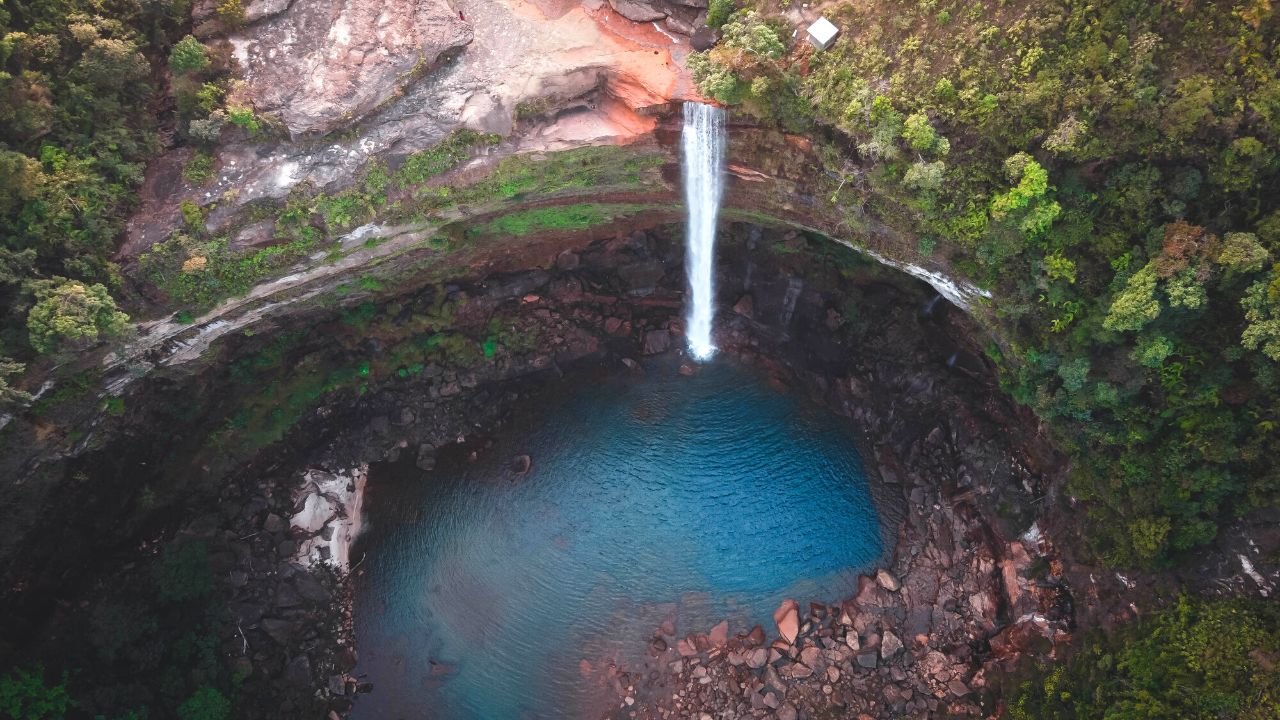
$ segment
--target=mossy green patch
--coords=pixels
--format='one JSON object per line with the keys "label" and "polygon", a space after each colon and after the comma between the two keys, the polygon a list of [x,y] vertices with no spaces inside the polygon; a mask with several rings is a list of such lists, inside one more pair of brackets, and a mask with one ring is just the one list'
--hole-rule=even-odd
{"label": "mossy green patch", "polygon": [[492,235],[505,236],[522,236],[545,231],[578,231],[605,224],[623,216],[634,214],[646,206],[636,205],[604,205],[583,203],[569,205],[555,206],[518,211],[497,217],[485,223],[471,227],[466,233],[469,238]]}

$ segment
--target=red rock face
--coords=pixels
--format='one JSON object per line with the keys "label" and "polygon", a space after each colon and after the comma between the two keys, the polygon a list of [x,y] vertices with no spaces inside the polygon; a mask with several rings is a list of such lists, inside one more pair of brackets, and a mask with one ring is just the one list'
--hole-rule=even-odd
{"label": "red rock face", "polygon": [[535,5],[512,0],[472,6],[462,15],[444,0],[317,0],[291,3],[251,2],[246,11],[258,21],[228,37],[246,80],[240,99],[260,112],[278,115],[293,137],[326,134],[361,119],[395,98],[430,110],[436,120],[452,119],[475,129],[507,135],[512,129],[518,105],[531,100],[566,100],[597,91],[621,103],[621,108],[592,104],[606,125],[627,135],[652,131],[652,124],[638,123],[620,110],[630,113],[692,95],[681,64],[689,48],[685,37],[669,33],[654,21],[637,21],[602,4],[570,7],[548,2]]}

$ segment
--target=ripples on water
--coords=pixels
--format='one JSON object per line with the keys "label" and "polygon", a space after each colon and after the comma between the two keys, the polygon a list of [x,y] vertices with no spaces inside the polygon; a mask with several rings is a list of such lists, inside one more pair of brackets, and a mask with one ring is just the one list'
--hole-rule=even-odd
{"label": "ripples on water", "polygon": [[[667,364],[651,365],[646,375],[623,375],[561,384],[520,414],[496,447],[474,464],[443,462],[434,473],[422,473],[410,464],[375,468],[366,502],[368,530],[357,551],[369,553],[356,584],[357,673],[367,673],[376,690],[357,701],[356,720],[438,718],[449,720],[555,719],[590,716],[617,703],[601,671],[610,663],[638,660],[662,620],[674,617],[679,633],[704,632],[726,617],[734,634],[765,623],[782,598],[839,600],[853,591],[858,571],[868,569],[882,553],[878,522],[854,445],[840,419],[794,396],[777,392],[746,371],[719,363],[702,367],[696,377],[681,377]],[[518,479],[508,466],[512,456],[530,454],[532,471]]]}

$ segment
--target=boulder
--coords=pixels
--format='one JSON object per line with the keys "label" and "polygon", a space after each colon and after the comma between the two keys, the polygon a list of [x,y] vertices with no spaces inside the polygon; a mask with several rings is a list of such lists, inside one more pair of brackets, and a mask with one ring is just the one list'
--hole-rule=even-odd
{"label": "boulder", "polygon": [[713,647],[722,647],[727,644],[728,636],[728,622],[725,620],[714,626],[708,634],[708,640]]}
{"label": "boulder", "polygon": [[573,270],[578,268],[580,264],[580,259],[579,255],[571,251],[567,250],[560,253],[556,259],[556,267],[561,270]]}
{"label": "boulder", "polygon": [[313,683],[311,662],[306,654],[302,654],[290,660],[286,666],[285,675],[286,682],[290,685],[300,688],[309,688]]}
{"label": "boulder", "polygon": [[667,16],[666,12],[643,0],[609,0],[610,6],[617,12],[624,17],[635,22],[649,22],[661,20]]}
{"label": "boulder", "polygon": [[754,319],[754,303],[751,295],[747,294],[742,296],[732,308],[735,313],[748,319]]}
{"label": "boulder", "polygon": [[896,577],[883,568],[877,571],[876,579],[878,584],[883,588],[891,592],[897,592],[900,588],[900,584]]}
{"label": "boulder", "polygon": [[317,492],[308,495],[304,502],[302,510],[291,518],[291,525],[300,529],[308,535],[318,533],[334,515],[336,511],[334,503],[327,497]]}
{"label": "boulder", "polygon": [[795,600],[787,599],[774,611],[773,618],[783,639],[789,644],[794,644],[799,631],[799,606]]}
{"label": "boulder", "polygon": [[678,653],[683,657],[693,657],[699,654],[695,641],[691,636],[677,641],[676,648]]}
{"label": "boulder", "polygon": [[653,330],[646,333],[644,337],[643,350],[644,354],[649,355],[659,354],[665,352],[671,348],[671,337],[669,332],[665,330]]}
{"label": "boulder", "polygon": [[884,660],[888,660],[896,655],[903,647],[901,640],[893,633],[886,630],[883,635],[881,642],[881,656]]}
{"label": "boulder", "polygon": [[531,468],[531,457],[525,453],[512,458],[509,464],[510,470],[518,475],[523,475],[529,472]]}

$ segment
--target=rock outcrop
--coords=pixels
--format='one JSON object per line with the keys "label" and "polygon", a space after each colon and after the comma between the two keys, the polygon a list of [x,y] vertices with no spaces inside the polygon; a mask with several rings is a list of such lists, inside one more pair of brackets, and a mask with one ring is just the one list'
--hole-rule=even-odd
{"label": "rock outcrop", "polygon": [[405,84],[436,63],[443,54],[472,42],[473,30],[445,0],[310,0],[292,3],[287,9],[247,28],[229,38],[244,72],[248,93],[256,110],[277,115],[293,137],[311,134],[325,134],[363,116],[402,91]]}

